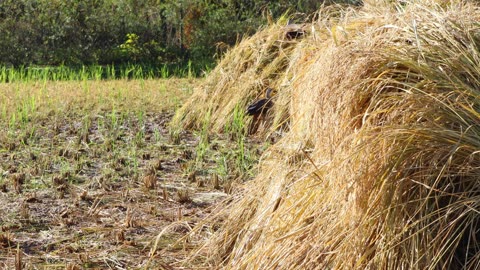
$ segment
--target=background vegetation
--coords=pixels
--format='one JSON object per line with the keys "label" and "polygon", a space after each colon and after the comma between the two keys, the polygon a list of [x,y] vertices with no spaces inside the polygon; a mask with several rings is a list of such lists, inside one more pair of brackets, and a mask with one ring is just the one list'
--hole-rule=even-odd
{"label": "background vegetation", "polygon": [[6,0],[0,2],[0,64],[14,67],[31,65],[52,66],[113,65],[132,63],[150,67],[169,65],[184,67],[190,63],[196,71],[214,64],[214,56],[229,46],[235,44],[241,36],[252,34],[262,25],[266,24],[268,18],[277,18],[287,12],[297,12],[309,14],[317,10],[321,5],[335,2],[354,3],[359,1],[326,1],[306,0],[288,1],[284,0],[272,1],[206,0],[148,0],[144,1],[132,0],[74,0],[70,1],[50,0]]}

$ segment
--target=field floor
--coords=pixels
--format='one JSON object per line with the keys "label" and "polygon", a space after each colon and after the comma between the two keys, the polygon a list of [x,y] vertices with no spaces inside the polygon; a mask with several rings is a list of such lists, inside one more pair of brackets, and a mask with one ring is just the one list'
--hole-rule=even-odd
{"label": "field floor", "polygon": [[[248,148],[239,150],[234,141],[220,138],[210,138],[200,143],[201,134],[185,132],[170,135],[168,124],[175,110],[192,92],[193,87],[200,81],[193,79],[171,79],[167,80],[143,80],[14,83],[0,85],[0,127],[4,132],[0,133],[0,269],[176,269],[189,268],[181,264],[191,246],[177,240],[188,233],[191,228],[215,209],[215,203],[229,197],[234,182],[247,179],[253,173],[248,170],[261,152],[263,146],[247,139]],[[249,158],[250,164],[241,164],[234,158],[239,155]]]}

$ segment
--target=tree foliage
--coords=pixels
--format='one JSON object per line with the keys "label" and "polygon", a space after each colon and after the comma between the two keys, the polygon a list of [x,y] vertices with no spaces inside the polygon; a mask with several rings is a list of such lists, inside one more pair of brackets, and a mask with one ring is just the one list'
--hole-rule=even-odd
{"label": "tree foliage", "polygon": [[0,64],[17,66],[24,65],[73,65],[133,63],[143,63],[155,65],[170,63],[185,63],[192,59],[203,64],[213,62],[217,44],[233,45],[241,36],[251,34],[266,22],[267,13],[276,19],[287,11],[292,12],[313,13],[324,1],[306,0],[289,1],[285,0],[272,1],[236,0],[75,0],[68,1],[56,0],[5,0],[0,2],[0,55]]}

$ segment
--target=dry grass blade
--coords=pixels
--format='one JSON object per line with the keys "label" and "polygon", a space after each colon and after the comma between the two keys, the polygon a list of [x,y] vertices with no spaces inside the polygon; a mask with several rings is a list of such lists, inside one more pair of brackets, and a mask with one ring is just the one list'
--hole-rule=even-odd
{"label": "dry grass blade", "polygon": [[190,196],[189,191],[186,189],[178,189],[177,192],[177,202],[182,203],[187,203],[192,201],[191,197]]}
{"label": "dry grass blade", "polygon": [[23,269],[22,258],[22,252],[19,247],[18,245],[17,248],[15,258],[15,269],[17,270],[21,270]]}
{"label": "dry grass blade", "polygon": [[152,190],[156,189],[156,184],[157,180],[155,175],[153,174],[149,174],[144,176],[143,181],[146,189],[148,190]]}
{"label": "dry grass blade", "polygon": [[[179,226],[185,228],[189,231],[193,230],[192,229],[190,225],[186,222],[182,221],[178,221],[180,222],[175,222],[165,227],[157,236],[150,251],[150,257],[146,265],[147,270],[149,266],[153,260],[161,255],[163,251],[171,246],[174,246],[180,244],[180,241],[175,242],[173,243],[168,247],[167,247],[163,250],[159,250],[160,241],[162,237],[170,231],[175,229],[179,227]],[[174,269],[174,268],[166,264],[162,263],[159,264],[165,269]]]}

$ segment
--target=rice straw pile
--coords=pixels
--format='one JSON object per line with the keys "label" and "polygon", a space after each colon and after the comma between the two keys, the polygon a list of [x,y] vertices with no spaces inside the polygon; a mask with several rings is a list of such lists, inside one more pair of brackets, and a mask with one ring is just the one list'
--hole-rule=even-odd
{"label": "rice straw pile", "polygon": [[[480,9],[475,4],[455,1],[409,1],[400,5],[367,5],[359,10],[348,8],[323,8],[309,27],[307,36],[284,45],[281,22],[243,41],[228,54],[190,101],[178,113],[175,121],[186,127],[196,127],[207,110],[212,114],[212,132],[221,131],[220,127],[230,120],[233,107],[242,106],[257,95],[266,82],[278,90],[273,114],[275,119],[288,124],[288,132],[265,153],[259,165],[259,173],[220,215],[225,218],[221,225],[191,257],[202,258],[207,266],[236,269],[480,269],[480,263],[480,19]],[[280,126],[272,124],[270,132]]]}
{"label": "rice straw pile", "polygon": [[[239,43],[234,49],[226,53],[223,59],[216,67],[207,78],[205,83],[198,88],[190,99],[178,110],[171,123],[172,129],[183,128],[191,128],[200,129],[203,124],[207,114],[211,125],[211,130],[215,132],[223,132],[225,125],[232,121],[232,115],[237,107],[242,109],[251,101],[261,97],[266,87],[270,87],[277,90],[280,86],[281,80],[290,61],[290,57],[298,41],[284,40],[286,18],[282,18],[275,24],[271,25]],[[276,107],[276,125],[283,124],[287,117],[288,106],[284,106],[287,101],[278,100]],[[285,94],[280,97],[286,98]]]}

